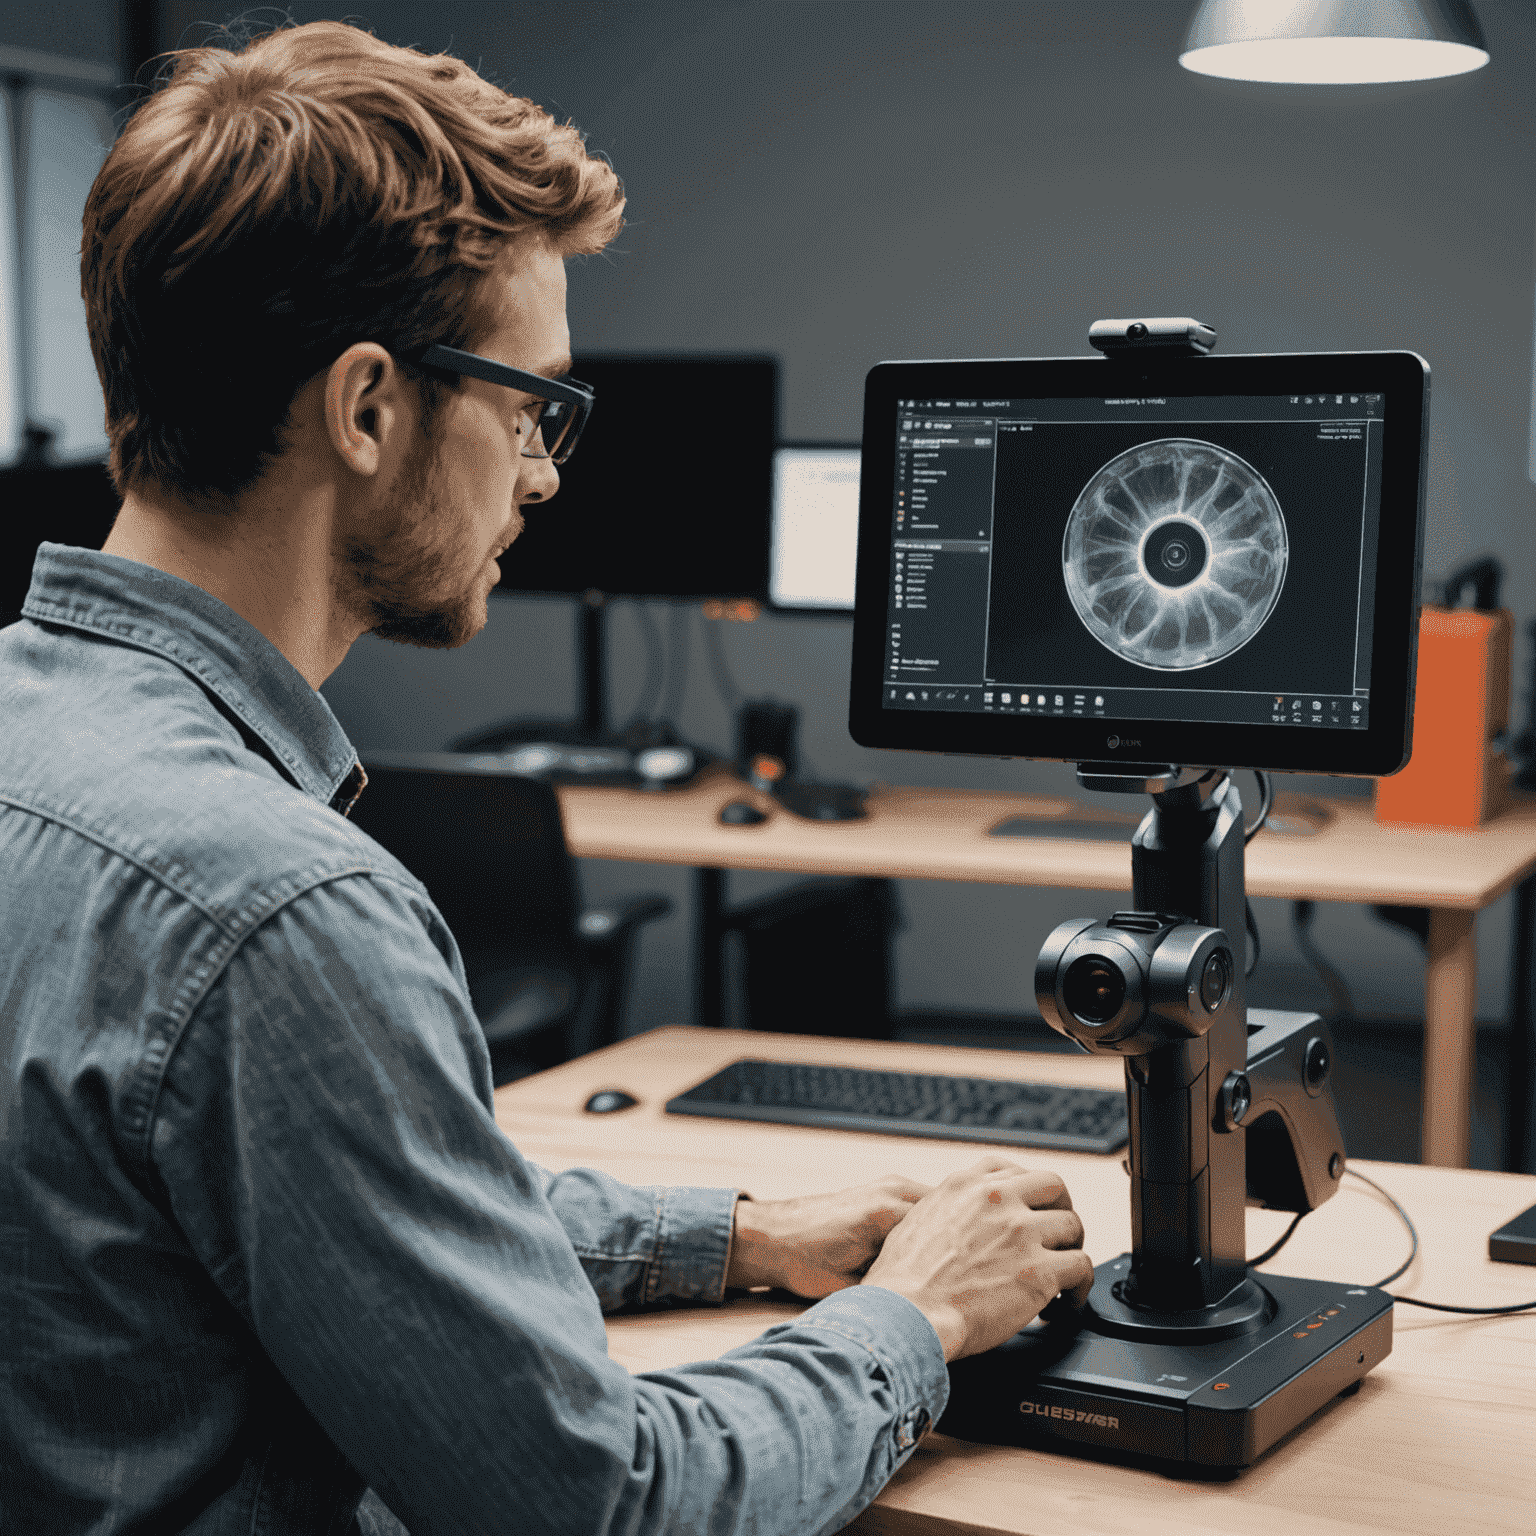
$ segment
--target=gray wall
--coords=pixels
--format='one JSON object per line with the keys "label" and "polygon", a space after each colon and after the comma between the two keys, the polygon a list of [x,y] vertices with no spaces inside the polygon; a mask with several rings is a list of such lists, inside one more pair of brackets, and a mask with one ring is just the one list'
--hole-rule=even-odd
{"label": "gray wall", "polygon": [[[454,52],[583,128],[625,178],[630,224],[608,254],[572,264],[569,310],[576,349],[768,349],[782,356],[786,436],[857,439],[864,371],[883,358],[1081,354],[1089,321],[1104,314],[1195,314],[1217,327],[1224,351],[1411,347],[1434,365],[1427,572],[1491,550],[1508,566],[1505,600],[1523,626],[1536,607],[1530,523],[1536,491],[1526,476],[1532,381],[1532,171],[1536,158],[1536,12],[1520,0],[1478,0],[1494,62],[1468,79],[1332,91],[1211,82],[1179,69],[1175,55],[1192,3],[1056,0],[938,6],[901,0],[789,3],[381,3],[359,6],[292,5],[294,17],[357,16],[388,40]],[[510,713],[567,713],[572,702],[569,610],[557,601],[497,601],[487,631],[460,652],[438,655],[362,640],[324,691],[360,746],[425,747]],[[1058,918],[1112,908],[1098,897],[909,882],[898,976],[903,1005],[1014,1013],[1024,1006],[1035,947]],[[1067,790],[1069,768],[901,756],[857,749],[846,736],[847,623],[771,617],[722,627],[742,687],[799,704],[809,756],[822,774],[864,781]],[[1362,1014],[1422,1012],[1418,947],[1356,908],[1324,908],[1315,933],[1352,982]],[[687,1018],[687,926],[679,916],[646,938],[634,1024]],[[1318,1004],[1324,995],[1288,942],[1282,903],[1255,903],[1266,944],[1257,1001]],[[1481,918],[1479,1016],[1495,1020],[1506,1007],[1508,901]],[[727,747],[730,725],[697,645],[680,724],[701,741]],[[639,694],[643,650],[635,614],[621,607],[614,619],[618,712]],[[688,888],[680,871],[590,864],[588,891]],[[661,455],[635,467],[637,507],[689,465]],[[211,9],[169,4],[168,37]],[[771,882],[736,878],[732,894],[752,894]],[[1516,689],[1530,665],[1522,631]]]}
{"label": "gray wall", "polygon": [[0,45],[37,51],[85,61],[115,66],[120,63],[121,7],[115,0],[50,0],[46,5],[15,3],[0,9]]}

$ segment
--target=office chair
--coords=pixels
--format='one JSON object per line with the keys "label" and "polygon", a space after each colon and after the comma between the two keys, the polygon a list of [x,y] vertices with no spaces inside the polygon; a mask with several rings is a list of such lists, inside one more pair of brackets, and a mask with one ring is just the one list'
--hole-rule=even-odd
{"label": "office chair", "polygon": [[379,842],[423,882],[461,948],[473,1005],[486,1035],[496,1085],[586,1053],[620,1038],[634,939],[642,923],[669,913],[672,903],[660,895],[638,895],[599,908],[581,909],[575,864],[567,849],[557,794],[550,784],[520,776],[455,770],[449,754],[381,754],[363,756],[369,783],[351,812],[352,821]]}

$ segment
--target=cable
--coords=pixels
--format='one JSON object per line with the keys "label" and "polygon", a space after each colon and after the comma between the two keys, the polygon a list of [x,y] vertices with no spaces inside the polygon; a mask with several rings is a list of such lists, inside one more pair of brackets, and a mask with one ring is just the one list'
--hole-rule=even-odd
{"label": "cable", "polygon": [[[1346,984],[1313,944],[1307,931],[1316,908],[1312,901],[1298,901],[1293,904],[1293,922],[1297,943],[1328,989],[1336,1018],[1353,1016],[1353,1002]],[[1417,1231],[1403,1206],[1388,1191],[1368,1177],[1351,1168],[1344,1171],[1374,1189],[1391,1203],[1411,1235],[1411,1251],[1407,1261],[1373,1287],[1381,1290],[1404,1274],[1417,1256],[1419,1244]],[[1393,1301],[1434,1310],[1467,1315],[1499,1315],[1536,1311],[1536,1301],[1501,1307],[1484,1308],[1457,1306],[1393,1295]],[[1274,800],[1270,775],[1254,769],[1261,796],[1260,810],[1253,824],[1245,829],[1245,846],[1265,824]],[[1260,1255],[1246,1262],[1251,1269],[1273,1258],[1293,1236],[1306,1212],[1297,1213],[1281,1237]],[[1244,975],[1251,974],[1261,953],[1259,935],[1251,904],[1245,903],[1246,928],[1253,944],[1253,953]]]}
{"label": "cable", "polygon": [[[1261,770],[1253,770],[1260,793],[1260,807],[1252,826],[1245,827],[1244,835],[1245,847],[1264,826],[1273,804],[1273,784],[1269,774]],[[1252,951],[1245,968],[1245,977],[1252,975],[1259,961],[1261,950],[1259,931],[1251,904],[1245,900],[1245,925],[1252,944]]]}
{"label": "cable", "polygon": [[[1331,1021],[1350,1018],[1355,1013],[1352,996],[1343,978],[1331,965],[1312,941],[1307,931],[1316,909],[1312,901],[1297,901],[1292,907],[1293,929],[1297,946],[1322,980],[1329,994],[1332,1011]],[[1274,801],[1273,781],[1269,773],[1252,769],[1260,792],[1260,806],[1254,822],[1245,829],[1245,846],[1253,839],[1266,823]],[[1245,970],[1245,976],[1252,974],[1259,960],[1260,944],[1257,925],[1250,903],[1245,910],[1246,927],[1253,944],[1252,956]]]}
{"label": "cable", "polygon": [[1418,1250],[1418,1237],[1416,1229],[1404,1209],[1390,1193],[1374,1181],[1352,1169],[1346,1169],[1352,1176],[1367,1184],[1387,1199],[1391,1203],[1406,1226],[1411,1238],[1411,1250],[1408,1259],[1397,1269],[1376,1284],[1376,1288],[1383,1288],[1406,1272],[1416,1258]]}
{"label": "cable", "polygon": [[[1351,1168],[1346,1168],[1345,1172],[1371,1187],[1391,1204],[1408,1230],[1411,1240],[1411,1250],[1407,1260],[1389,1275],[1374,1284],[1373,1288],[1382,1289],[1403,1275],[1411,1266],[1418,1253],[1419,1241],[1416,1229],[1405,1209],[1392,1194],[1375,1181]],[[1470,1315],[1501,1315],[1536,1311],[1536,1301],[1500,1307],[1465,1307],[1420,1300],[1412,1297],[1393,1295],[1393,1301],[1433,1310]],[[1295,1231],[1306,1211],[1297,1214],[1281,1237],[1261,1255],[1247,1261],[1250,1268],[1266,1262],[1279,1252]]]}
{"label": "cable", "polygon": [[1249,1267],[1256,1267],[1273,1258],[1288,1241],[1295,1231],[1306,1212],[1299,1212],[1279,1239],[1260,1255],[1247,1261]]}
{"label": "cable", "polygon": [[1245,828],[1245,845],[1250,842],[1264,826],[1273,805],[1273,784],[1269,774],[1260,770],[1252,770],[1260,790],[1261,800],[1259,811],[1255,820],[1251,826]]}
{"label": "cable", "polygon": [[[1408,1259],[1386,1278],[1376,1283],[1376,1288],[1383,1288],[1406,1272],[1416,1258],[1418,1250],[1418,1234],[1406,1211],[1392,1194],[1369,1177],[1347,1168],[1348,1173],[1370,1186],[1390,1202],[1406,1226],[1412,1239],[1412,1247]],[[1458,1306],[1431,1302],[1403,1296],[1392,1296],[1394,1301],[1429,1309],[1461,1314],[1478,1315],[1496,1315],[1536,1311],[1536,1301],[1500,1307],[1483,1308]]]}

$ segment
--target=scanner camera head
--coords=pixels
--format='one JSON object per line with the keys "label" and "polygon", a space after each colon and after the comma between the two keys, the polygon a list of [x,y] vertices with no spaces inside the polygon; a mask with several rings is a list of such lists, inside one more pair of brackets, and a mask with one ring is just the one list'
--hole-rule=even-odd
{"label": "scanner camera head", "polygon": [[1233,994],[1236,975],[1231,945],[1225,932],[1161,913],[1118,912],[1102,925],[1091,919],[1071,919],[1054,929],[1039,954],[1035,978],[1036,1004],[1051,1027],[1094,1052],[1134,1056],[1204,1035]]}

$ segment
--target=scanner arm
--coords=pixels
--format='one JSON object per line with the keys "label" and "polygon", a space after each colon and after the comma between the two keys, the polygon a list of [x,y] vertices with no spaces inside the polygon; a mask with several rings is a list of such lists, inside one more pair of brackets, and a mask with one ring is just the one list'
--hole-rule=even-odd
{"label": "scanner arm", "polygon": [[1343,1139],[1329,1083],[1334,1052],[1329,1026],[1318,1014],[1252,1009],[1248,1013],[1249,1034],[1246,1073],[1250,1103],[1240,1122],[1246,1137],[1246,1204],[1262,1208],[1296,1212],[1311,1211],[1335,1194],[1345,1165]]}

